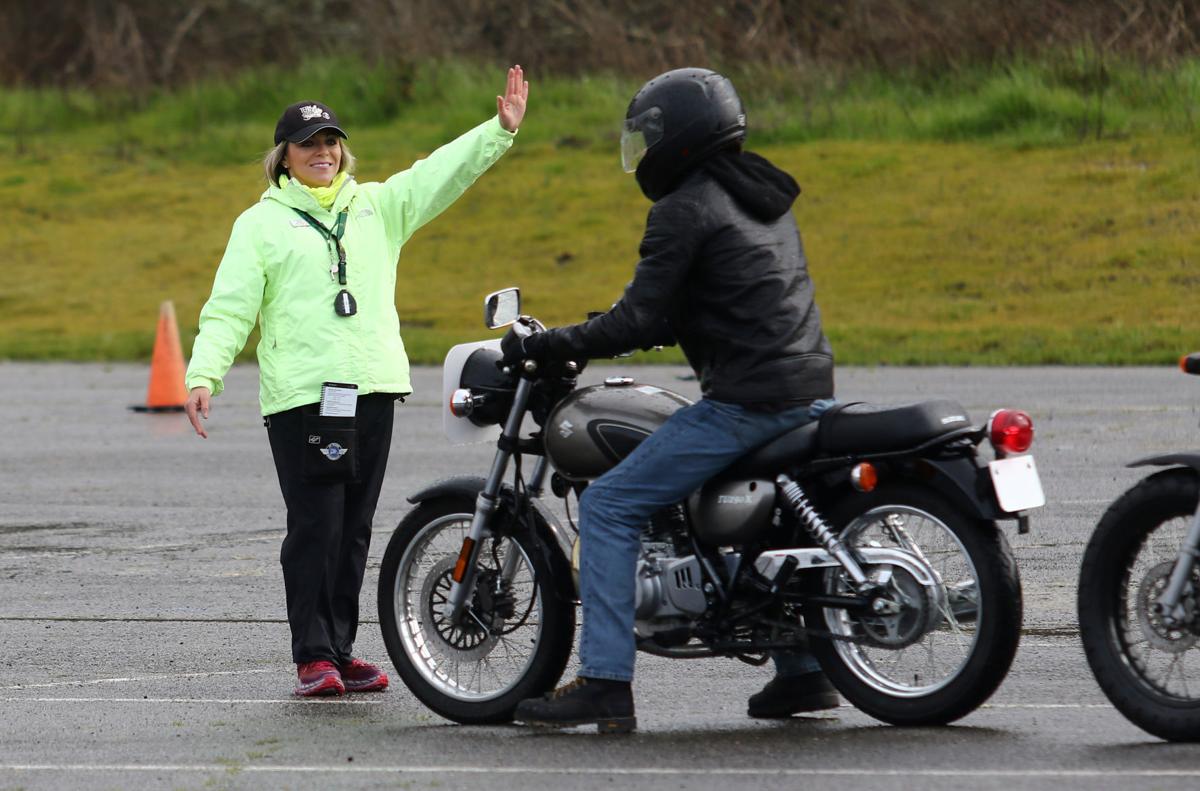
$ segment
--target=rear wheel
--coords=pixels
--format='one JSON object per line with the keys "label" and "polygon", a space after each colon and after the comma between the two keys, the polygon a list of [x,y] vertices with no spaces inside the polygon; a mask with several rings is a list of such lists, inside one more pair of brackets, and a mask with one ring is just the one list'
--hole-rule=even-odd
{"label": "rear wheel", "polygon": [[510,721],[517,703],[552,689],[561,676],[571,653],[575,622],[574,604],[558,594],[544,556],[527,532],[483,540],[478,555],[474,587],[462,622],[452,624],[442,612],[451,586],[451,576],[464,538],[468,535],[476,503],[469,497],[452,497],[422,503],[402,520],[386,549],[380,573],[378,603],[383,638],[399,676],[418,699],[435,712],[456,722],[472,724]]}
{"label": "rear wheel", "polygon": [[[903,485],[883,488],[841,503],[832,515],[834,522],[845,526],[840,535],[847,546],[896,548],[920,555],[936,575],[932,586],[923,585],[912,571],[893,564],[869,566],[863,570],[889,591],[889,598],[900,605],[895,612],[865,614],[830,608],[816,608],[805,615],[808,627],[832,632],[837,638],[809,637],[812,649],[832,683],[854,705],[877,719],[897,725],[947,724],[973,711],[993,693],[1009,671],[1019,642],[1022,614],[1020,583],[1010,546],[992,523],[967,516],[927,489]],[[841,568],[826,572],[825,592],[842,595],[852,593],[851,582]]]}
{"label": "rear wheel", "polygon": [[1130,721],[1152,734],[1173,741],[1200,741],[1200,569],[1193,566],[1185,584],[1182,618],[1168,620],[1155,609],[1156,600],[1164,590],[1189,529],[1200,498],[1200,479],[1193,470],[1174,469],[1151,476],[1120,497],[1103,515],[1085,551],[1079,580],[1078,607],[1082,642],[1089,665],[1106,696]]}

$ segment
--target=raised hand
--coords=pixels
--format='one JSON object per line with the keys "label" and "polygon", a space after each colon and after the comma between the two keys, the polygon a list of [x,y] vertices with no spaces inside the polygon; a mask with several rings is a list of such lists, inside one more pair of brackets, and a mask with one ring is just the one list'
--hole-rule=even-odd
{"label": "raised hand", "polygon": [[523,71],[521,65],[515,65],[508,70],[504,96],[497,96],[497,112],[501,126],[509,132],[515,132],[519,126],[525,114],[529,87],[528,82],[523,79]]}

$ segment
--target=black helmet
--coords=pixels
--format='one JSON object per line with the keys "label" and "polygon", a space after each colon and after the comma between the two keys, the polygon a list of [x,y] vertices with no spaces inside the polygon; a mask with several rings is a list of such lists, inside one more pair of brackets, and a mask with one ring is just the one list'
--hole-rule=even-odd
{"label": "black helmet", "polygon": [[705,158],[718,150],[741,142],[746,134],[746,121],[742,103],[731,82],[721,75],[708,69],[686,68],[669,71],[650,80],[635,94],[627,110],[621,142],[623,166],[626,172],[634,172],[641,188],[648,198],[655,201],[667,194],[684,174]]}

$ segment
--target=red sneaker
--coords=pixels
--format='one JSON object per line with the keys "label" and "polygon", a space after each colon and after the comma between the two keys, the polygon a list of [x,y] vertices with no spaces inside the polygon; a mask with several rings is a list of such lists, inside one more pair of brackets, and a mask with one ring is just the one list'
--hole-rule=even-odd
{"label": "red sneaker", "polygon": [[388,676],[378,667],[358,658],[353,658],[350,662],[340,665],[339,669],[345,688],[348,692],[359,692],[382,691],[387,688],[389,681]]}
{"label": "red sneaker", "polygon": [[298,681],[295,691],[295,695],[304,697],[337,695],[345,694],[346,687],[337,669],[332,662],[320,660],[306,663],[298,663],[297,668]]}

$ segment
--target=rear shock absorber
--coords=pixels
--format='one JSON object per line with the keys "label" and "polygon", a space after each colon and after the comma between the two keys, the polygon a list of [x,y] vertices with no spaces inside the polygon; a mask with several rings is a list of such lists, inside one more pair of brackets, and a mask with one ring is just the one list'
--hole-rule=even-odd
{"label": "rear shock absorber", "polygon": [[820,515],[798,483],[786,475],[780,474],[776,479],[776,483],[799,519],[811,535],[825,551],[839,562],[849,575],[856,588],[860,590],[867,588],[872,584],[852,554],[825,520]]}

